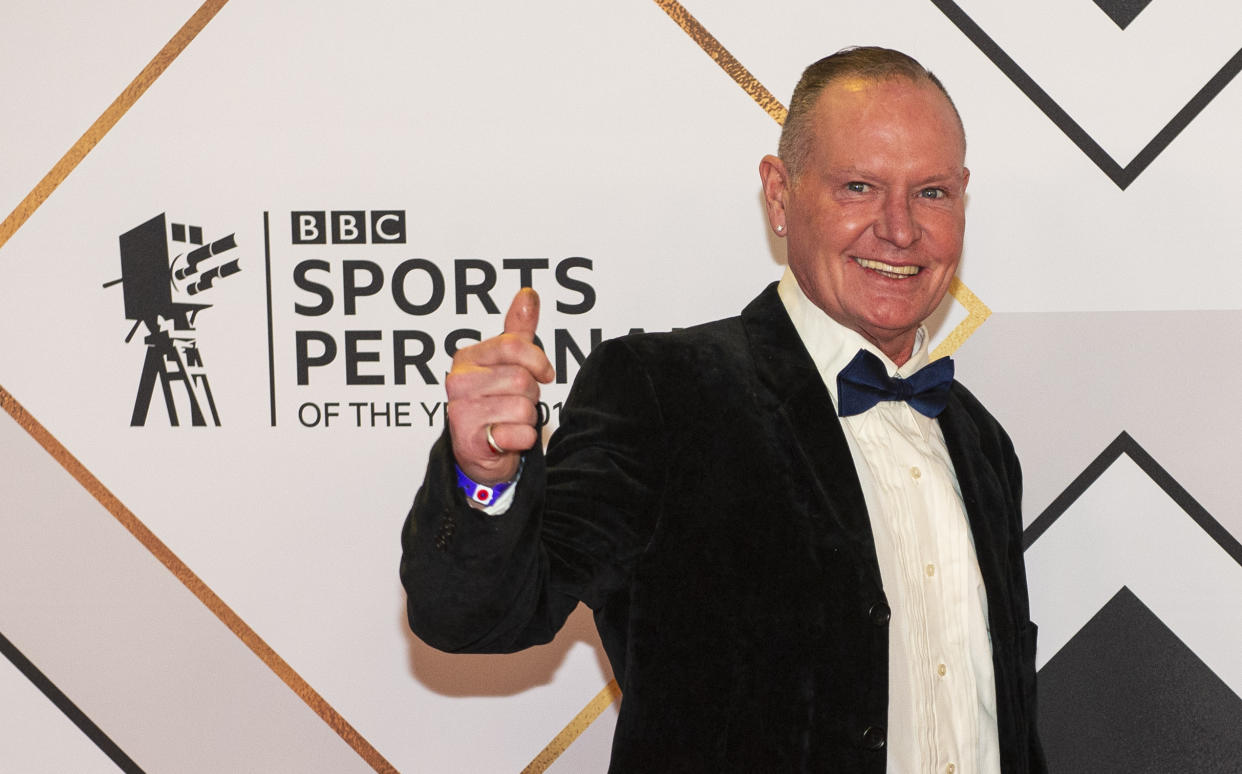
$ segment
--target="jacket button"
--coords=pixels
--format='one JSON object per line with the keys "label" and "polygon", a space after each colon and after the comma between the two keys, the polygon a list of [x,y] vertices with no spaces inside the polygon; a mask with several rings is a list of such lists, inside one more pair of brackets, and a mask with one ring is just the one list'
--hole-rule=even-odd
{"label": "jacket button", "polygon": [[863,745],[866,749],[875,751],[882,750],[886,744],[886,730],[882,727],[874,726],[870,726],[863,731],[862,740]]}
{"label": "jacket button", "polygon": [[889,607],[886,603],[881,601],[874,604],[869,611],[869,616],[873,624],[878,627],[884,627],[888,625],[891,619],[891,611]]}

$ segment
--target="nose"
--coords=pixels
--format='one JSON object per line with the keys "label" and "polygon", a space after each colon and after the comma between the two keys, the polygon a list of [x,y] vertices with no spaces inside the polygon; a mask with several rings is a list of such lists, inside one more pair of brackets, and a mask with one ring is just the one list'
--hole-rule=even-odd
{"label": "nose", "polygon": [[921,232],[918,223],[916,222],[909,197],[899,192],[890,192],[881,203],[881,210],[878,214],[875,226],[876,236],[901,248],[909,247],[918,239]]}

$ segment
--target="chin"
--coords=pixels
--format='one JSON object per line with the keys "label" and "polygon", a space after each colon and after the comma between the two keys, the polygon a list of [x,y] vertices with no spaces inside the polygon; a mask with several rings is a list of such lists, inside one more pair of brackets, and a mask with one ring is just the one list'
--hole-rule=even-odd
{"label": "chin", "polygon": [[917,313],[903,310],[899,313],[872,315],[862,321],[871,330],[892,335],[897,335],[917,329],[925,317]]}

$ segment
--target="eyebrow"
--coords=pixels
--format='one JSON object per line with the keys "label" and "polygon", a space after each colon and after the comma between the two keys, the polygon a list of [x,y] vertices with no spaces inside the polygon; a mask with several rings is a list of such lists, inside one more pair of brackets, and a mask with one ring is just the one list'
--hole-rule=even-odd
{"label": "eyebrow", "polygon": [[[853,166],[827,170],[828,176],[843,178],[851,180],[858,179],[878,179],[883,175]],[[924,186],[932,184],[941,184],[945,182],[956,182],[964,173],[965,165],[949,170],[933,174],[922,179],[914,185],[919,186]]]}

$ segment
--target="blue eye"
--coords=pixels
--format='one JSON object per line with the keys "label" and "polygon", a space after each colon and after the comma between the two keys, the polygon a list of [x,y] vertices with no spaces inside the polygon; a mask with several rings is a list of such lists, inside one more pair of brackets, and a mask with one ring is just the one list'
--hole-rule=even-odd
{"label": "blue eye", "polygon": [[858,181],[851,181],[844,186],[850,191],[861,193],[866,191],[869,187],[868,184]]}
{"label": "blue eye", "polygon": [[925,188],[920,191],[918,195],[923,198],[932,199],[941,199],[946,197],[947,193],[944,189],[938,188]]}

